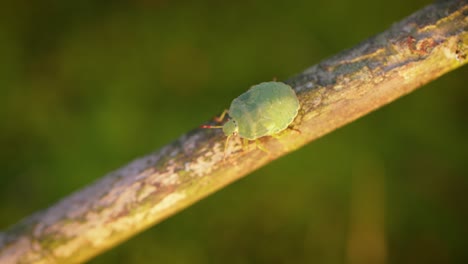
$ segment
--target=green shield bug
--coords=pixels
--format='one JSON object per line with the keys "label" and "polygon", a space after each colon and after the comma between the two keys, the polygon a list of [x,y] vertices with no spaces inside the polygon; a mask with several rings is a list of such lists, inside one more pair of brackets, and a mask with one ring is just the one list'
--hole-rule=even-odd
{"label": "green shield bug", "polygon": [[290,86],[284,83],[272,81],[270,82],[264,82],[253,86],[247,91],[232,101],[229,110],[225,110],[221,116],[215,120],[221,122],[226,114],[229,114],[230,119],[221,126],[213,126],[205,125],[201,128],[222,128],[224,133],[227,137],[225,145],[225,151],[229,138],[234,135],[238,135],[245,140],[255,140],[261,137],[274,135],[284,130],[290,125],[297,115],[300,106],[295,92]]}

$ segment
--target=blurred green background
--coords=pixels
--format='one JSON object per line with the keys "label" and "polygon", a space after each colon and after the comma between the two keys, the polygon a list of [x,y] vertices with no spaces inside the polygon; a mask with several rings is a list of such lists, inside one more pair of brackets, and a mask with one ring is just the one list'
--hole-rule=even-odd
{"label": "blurred green background", "polygon": [[[432,2],[427,0],[382,2],[369,0],[287,1],[34,1],[20,0],[3,3],[0,13],[0,156],[0,229],[4,229],[26,216],[53,203],[135,158],[152,152],[221,112],[231,100],[252,85],[276,77],[280,80],[288,78],[332,55],[388,28],[391,24]],[[89,263],[468,263],[468,195],[468,114],[467,66],[446,75],[423,88],[267,166],[93,260]]]}

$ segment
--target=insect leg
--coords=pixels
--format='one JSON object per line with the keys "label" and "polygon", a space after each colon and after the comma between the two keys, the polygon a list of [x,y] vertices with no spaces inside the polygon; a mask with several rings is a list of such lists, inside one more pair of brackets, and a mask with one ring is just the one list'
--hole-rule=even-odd
{"label": "insect leg", "polygon": [[262,145],[258,139],[255,140],[256,146],[257,148],[264,152],[268,154],[270,154],[270,152]]}
{"label": "insect leg", "polygon": [[248,150],[249,140],[245,138],[243,138],[243,139],[242,145],[243,151],[247,151]]}
{"label": "insect leg", "polygon": [[300,130],[296,128],[295,128],[291,125],[292,126],[288,126],[287,128],[300,134],[302,134],[301,130]]}
{"label": "insect leg", "polygon": [[215,117],[214,120],[219,123],[221,123],[224,119],[225,115],[229,112],[228,111],[226,108],[219,117]]}
{"label": "insect leg", "polygon": [[279,133],[275,134],[273,134],[270,136],[274,138],[278,140],[282,137],[279,135]]}
{"label": "insect leg", "polygon": [[226,159],[226,152],[228,145],[229,140],[232,135],[228,135],[230,136],[227,136],[224,147],[223,161],[227,160]]}

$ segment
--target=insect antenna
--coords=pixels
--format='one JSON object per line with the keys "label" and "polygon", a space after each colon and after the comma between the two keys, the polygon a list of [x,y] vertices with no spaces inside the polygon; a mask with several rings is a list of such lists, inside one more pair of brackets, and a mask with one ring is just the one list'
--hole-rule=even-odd
{"label": "insect antenna", "polygon": [[223,128],[223,126],[219,126],[207,125],[201,125],[200,128],[207,129],[214,129]]}

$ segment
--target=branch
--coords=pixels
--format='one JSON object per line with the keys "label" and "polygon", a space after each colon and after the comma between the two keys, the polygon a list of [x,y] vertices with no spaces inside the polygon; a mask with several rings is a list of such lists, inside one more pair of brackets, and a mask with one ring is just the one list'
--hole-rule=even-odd
{"label": "branch", "polygon": [[288,129],[280,134],[278,139],[269,137],[262,138],[261,143],[270,153],[265,153],[255,148],[253,144],[243,152],[240,138],[229,141],[227,160],[223,161],[223,146],[225,138],[221,131],[196,129],[182,136],[176,141],[149,155],[134,161],[128,165],[107,175],[89,186],[65,198],[56,204],[25,219],[0,235],[0,263],[40,263],[79,262],[87,260],[105,250],[112,247],[264,165],[382,106],[446,73],[467,63],[468,43],[468,0],[438,2],[419,11],[380,34],[309,69],[287,81],[297,92],[301,105],[300,113],[293,123],[293,129]]}

